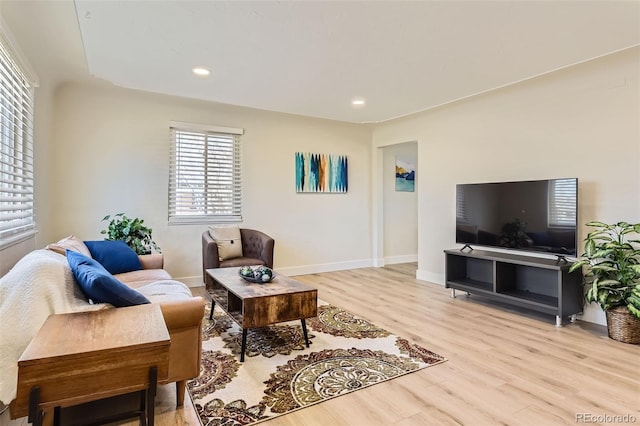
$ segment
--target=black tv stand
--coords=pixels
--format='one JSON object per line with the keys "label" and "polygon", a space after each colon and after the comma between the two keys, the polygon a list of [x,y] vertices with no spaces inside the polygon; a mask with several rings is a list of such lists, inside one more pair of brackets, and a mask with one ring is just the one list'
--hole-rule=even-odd
{"label": "black tv stand", "polygon": [[572,263],[565,260],[564,264],[559,260],[507,253],[476,250],[469,252],[462,252],[456,249],[445,250],[445,287],[451,289],[451,297],[455,297],[455,291],[459,290],[495,301],[555,316],[555,326],[562,326],[564,318],[569,317],[572,323],[577,313],[583,311],[582,275],[577,271],[570,274],[568,271]]}
{"label": "black tv stand", "polygon": [[556,255],[557,259],[556,260],[556,264],[560,264],[561,262],[565,264],[569,263],[565,255]]}
{"label": "black tv stand", "polygon": [[472,248],[470,244],[466,244],[461,248],[460,249],[461,253],[462,252],[467,248],[470,250],[468,251],[472,251],[474,250],[473,247]]}

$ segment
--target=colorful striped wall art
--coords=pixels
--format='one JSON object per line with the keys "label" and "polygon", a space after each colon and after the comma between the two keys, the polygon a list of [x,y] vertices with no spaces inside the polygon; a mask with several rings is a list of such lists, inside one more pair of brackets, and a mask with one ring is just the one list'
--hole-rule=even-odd
{"label": "colorful striped wall art", "polygon": [[346,193],[348,189],[348,168],[346,156],[295,152],[296,176],[296,192],[327,193]]}

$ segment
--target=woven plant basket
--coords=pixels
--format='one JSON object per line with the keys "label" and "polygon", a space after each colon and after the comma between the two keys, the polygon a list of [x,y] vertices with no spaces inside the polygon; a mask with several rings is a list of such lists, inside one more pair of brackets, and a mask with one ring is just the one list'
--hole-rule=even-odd
{"label": "woven plant basket", "polygon": [[607,328],[609,337],[615,340],[626,343],[635,344],[640,344],[640,319],[631,314],[625,306],[620,306],[606,310]]}

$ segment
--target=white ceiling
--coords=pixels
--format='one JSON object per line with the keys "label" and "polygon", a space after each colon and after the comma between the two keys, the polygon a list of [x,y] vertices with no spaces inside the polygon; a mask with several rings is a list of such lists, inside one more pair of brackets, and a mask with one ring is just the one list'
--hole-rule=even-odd
{"label": "white ceiling", "polygon": [[[76,0],[74,21],[83,45],[89,74],[124,87],[269,110],[359,123],[385,121],[507,85],[636,45],[640,45],[640,1],[332,1],[112,1]],[[42,25],[55,27],[35,29],[45,36],[70,23],[61,18],[52,22],[42,19]],[[213,74],[206,79],[192,75],[191,68],[198,65],[210,68]],[[355,108],[349,103],[353,97],[365,97],[366,107]]]}

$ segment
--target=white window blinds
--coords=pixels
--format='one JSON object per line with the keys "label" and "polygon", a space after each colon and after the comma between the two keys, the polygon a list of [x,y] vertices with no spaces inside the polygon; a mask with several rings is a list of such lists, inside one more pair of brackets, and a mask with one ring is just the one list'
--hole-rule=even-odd
{"label": "white window blinds", "polygon": [[184,223],[238,221],[242,220],[241,175],[241,160],[240,137],[243,131],[238,129],[201,126],[184,123],[171,123],[171,149],[169,195],[169,223]]}
{"label": "white window blinds", "polygon": [[3,38],[0,47],[0,249],[32,234],[35,230],[34,210],[33,145],[33,123],[34,87],[14,60],[13,60]]}
{"label": "white window blinds", "polygon": [[464,186],[460,185],[456,185],[456,221],[460,223],[467,223],[467,216],[465,199],[465,195]]}
{"label": "white window blinds", "polygon": [[576,194],[577,180],[573,178],[569,179],[558,179],[549,181],[549,199],[548,222],[549,226],[561,227],[566,226],[575,227],[577,219],[576,216]]}

